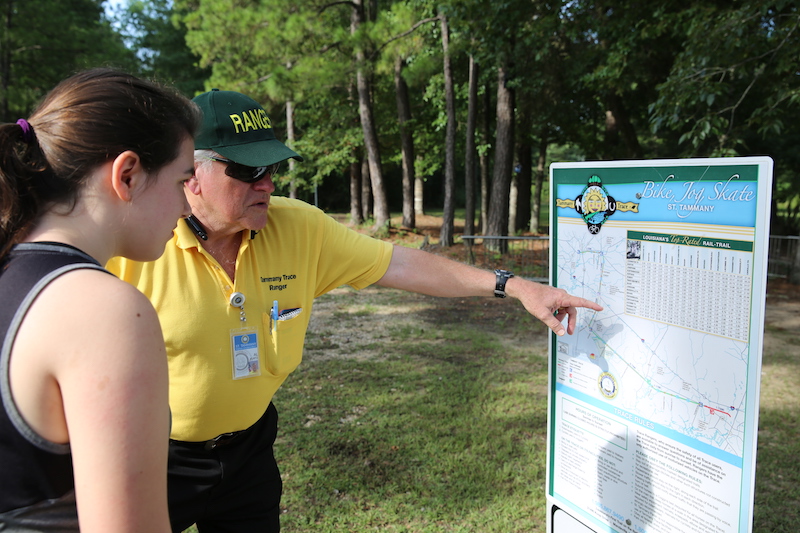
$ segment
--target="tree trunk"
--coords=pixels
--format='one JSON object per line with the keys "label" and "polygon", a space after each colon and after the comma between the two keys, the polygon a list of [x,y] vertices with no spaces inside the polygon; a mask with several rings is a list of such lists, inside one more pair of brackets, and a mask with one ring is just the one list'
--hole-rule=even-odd
{"label": "tree trunk", "polygon": [[509,227],[513,227],[512,235],[521,230],[527,230],[531,214],[532,152],[531,134],[533,117],[532,103],[530,99],[523,99],[518,106],[518,126],[516,130],[516,159],[518,167],[513,170],[517,188],[517,196],[511,206],[516,206],[513,217],[510,213]]}
{"label": "tree trunk", "polygon": [[[356,53],[356,78],[359,103],[359,112],[365,143],[374,203],[374,214],[375,222],[373,230],[378,231],[389,224],[389,212],[383,179],[381,164],[381,158],[373,111],[370,82],[366,72],[366,55],[363,48],[357,48]],[[360,26],[364,21],[364,11],[363,0],[353,0],[353,7],[351,21],[351,33],[355,34]]]}
{"label": "tree trunk", "polygon": [[414,206],[415,216],[422,216],[425,214],[424,207],[424,177],[416,176],[414,183]]}
{"label": "tree trunk", "polygon": [[[290,148],[294,145],[295,137],[295,133],[293,115],[293,102],[290,100],[286,102],[287,143]],[[292,172],[295,166],[295,160],[289,157],[288,161],[288,165],[290,176],[290,189],[289,194],[290,198],[297,198],[297,187]]]}
{"label": "tree trunk", "polygon": [[542,198],[543,183],[545,178],[546,155],[548,146],[547,134],[543,133],[540,139],[539,146],[539,152],[537,160],[537,165],[533,187],[530,226],[530,231],[534,234],[540,233],[540,218]]}
{"label": "tree trunk", "polygon": [[378,0],[368,0],[368,4],[365,7],[365,20],[373,21],[377,20],[378,6]]}
{"label": "tree trunk", "polygon": [[449,49],[449,30],[446,15],[440,14],[444,63],[445,102],[447,119],[445,145],[445,169],[443,221],[440,232],[440,244],[444,246],[453,246],[455,199],[455,130],[456,126],[454,86]]}
{"label": "tree trunk", "polygon": [[[489,150],[483,149],[479,155],[480,177],[481,204],[480,211],[480,230],[484,235],[488,224],[488,216],[490,196],[489,173]],[[483,107],[481,126],[481,142],[484,147],[489,146],[489,133],[491,129],[491,102],[489,86],[485,84],[484,88]]]}
{"label": "tree trunk", "polygon": [[360,158],[354,153],[354,158],[350,165],[350,220],[353,225],[360,225],[364,222],[361,204],[362,168]]}
{"label": "tree trunk", "polygon": [[0,44],[0,92],[2,95],[2,101],[0,101],[0,121],[5,122],[9,122],[13,120],[9,115],[9,110],[8,91],[10,86],[12,57],[11,50],[11,37],[12,21],[15,10],[15,2],[9,0],[6,4],[6,11],[3,15],[5,27],[2,34],[2,41]]}
{"label": "tree trunk", "polygon": [[372,195],[371,178],[370,180],[369,164],[366,157],[362,155],[359,161],[359,164],[361,168],[361,201],[362,217],[363,221],[373,218]]}
{"label": "tree trunk", "polygon": [[478,81],[478,66],[471,54],[469,60],[469,89],[467,123],[466,127],[465,164],[465,218],[464,235],[474,235],[476,179],[476,156],[475,135],[477,115]]}
{"label": "tree trunk", "polygon": [[[621,97],[615,94],[611,94],[607,98],[606,124],[604,144],[605,151],[604,158],[609,159],[625,158],[630,159],[643,159],[643,152],[625,105]],[[618,148],[621,140],[622,146]]]}
{"label": "tree trunk", "polygon": [[414,185],[415,176],[414,171],[414,145],[412,132],[408,125],[411,115],[407,84],[402,75],[402,70],[405,65],[405,59],[399,56],[395,59],[395,68],[394,72],[399,125],[400,130],[402,165],[402,226],[411,229],[415,228]]}
{"label": "tree trunk", "polygon": [[516,234],[517,226],[516,227],[518,203],[519,191],[518,183],[519,175],[515,167],[511,173],[511,178],[509,188],[508,204],[509,208],[508,213],[508,225],[507,234],[512,236]]}
{"label": "tree trunk", "polygon": [[[497,118],[495,159],[493,167],[491,194],[487,227],[484,233],[487,235],[502,236],[507,235],[508,223],[510,185],[512,169],[514,140],[514,91],[506,86],[506,79],[507,65],[503,65],[498,68],[498,82],[496,112]],[[503,251],[507,248],[505,241],[491,240],[485,242],[489,249]]]}
{"label": "tree trunk", "polygon": [[517,156],[519,167],[519,173],[516,174],[517,182],[518,194],[516,202],[517,206],[514,227],[515,231],[527,229],[530,220],[531,212],[532,158],[532,148],[529,134],[525,128],[525,133],[519,135],[521,139],[518,146],[518,152]]}

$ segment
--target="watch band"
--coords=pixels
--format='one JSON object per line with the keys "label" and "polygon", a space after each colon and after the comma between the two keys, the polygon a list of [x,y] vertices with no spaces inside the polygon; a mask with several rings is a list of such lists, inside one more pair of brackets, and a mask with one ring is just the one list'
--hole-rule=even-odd
{"label": "watch band", "polygon": [[505,292],[505,287],[508,279],[514,277],[513,273],[509,271],[500,269],[495,269],[496,279],[496,284],[494,292],[495,297],[501,298],[505,298],[507,296]]}

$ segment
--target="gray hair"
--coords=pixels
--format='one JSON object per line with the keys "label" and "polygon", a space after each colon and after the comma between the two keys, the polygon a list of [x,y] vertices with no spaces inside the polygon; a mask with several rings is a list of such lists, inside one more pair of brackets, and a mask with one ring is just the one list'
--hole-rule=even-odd
{"label": "gray hair", "polygon": [[199,167],[203,168],[206,172],[213,162],[213,158],[218,158],[223,157],[212,150],[206,149],[199,150],[194,150],[194,158],[195,164]]}

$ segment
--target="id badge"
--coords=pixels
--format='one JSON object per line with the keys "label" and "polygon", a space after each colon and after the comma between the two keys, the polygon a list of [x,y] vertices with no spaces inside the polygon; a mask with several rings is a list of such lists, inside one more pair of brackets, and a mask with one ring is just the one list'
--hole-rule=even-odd
{"label": "id badge", "polygon": [[259,355],[259,343],[258,334],[256,329],[236,329],[231,331],[232,365],[232,375],[234,380],[257,376],[261,374]]}

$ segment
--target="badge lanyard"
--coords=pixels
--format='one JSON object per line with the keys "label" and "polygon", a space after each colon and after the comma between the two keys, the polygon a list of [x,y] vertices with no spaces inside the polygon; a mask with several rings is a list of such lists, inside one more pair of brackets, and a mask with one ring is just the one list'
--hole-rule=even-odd
{"label": "badge lanyard", "polygon": [[231,344],[232,379],[236,380],[261,375],[259,356],[259,341],[257,328],[247,327],[247,319],[244,307],[245,297],[241,292],[235,292],[230,297],[229,302],[231,306],[240,310],[239,317],[241,327],[230,330]]}

